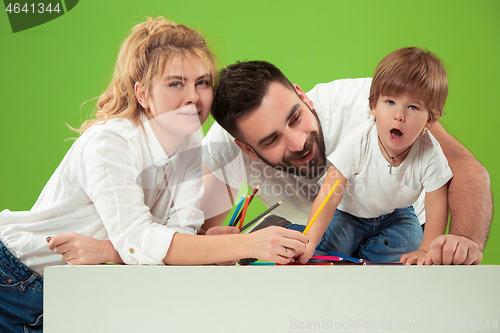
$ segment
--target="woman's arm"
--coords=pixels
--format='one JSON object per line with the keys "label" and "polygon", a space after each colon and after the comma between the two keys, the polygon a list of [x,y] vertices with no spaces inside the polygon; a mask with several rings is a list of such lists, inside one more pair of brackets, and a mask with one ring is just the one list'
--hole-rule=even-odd
{"label": "woman's arm", "polygon": [[[176,233],[174,236],[166,256],[163,260],[165,264],[176,265],[189,265],[212,264],[218,262],[225,262],[236,261],[245,257],[251,257],[282,264],[292,262],[294,256],[303,254],[309,239],[300,232],[279,227],[269,227],[251,234],[201,235],[191,235]],[[118,253],[113,247],[112,243],[107,240],[100,240],[74,233],[54,235],[49,242],[49,248],[62,256],[63,260],[67,261],[69,265],[98,264],[108,262],[123,263]],[[282,257],[286,250],[288,257]]]}
{"label": "woman's arm", "polygon": [[[293,256],[299,256],[304,252],[308,239],[300,232],[279,227],[272,226],[249,234],[217,235],[190,235],[178,233],[175,234],[166,256],[163,261],[167,264],[174,265],[188,265],[211,264],[215,262],[224,262],[246,258],[256,258],[276,263],[285,264],[294,261]],[[288,257],[283,257],[286,251]]]}

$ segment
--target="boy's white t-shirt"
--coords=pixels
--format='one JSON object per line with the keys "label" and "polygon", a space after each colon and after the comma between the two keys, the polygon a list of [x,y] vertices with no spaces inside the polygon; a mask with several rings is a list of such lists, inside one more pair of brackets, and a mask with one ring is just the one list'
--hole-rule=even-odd
{"label": "boy's white t-shirt", "polygon": [[342,200],[337,209],[341,210],[362,218],[372,218],[390,213],[396,209],[410,206],[418,199],[423,189],[427,192],[435,191],[445,185],[453,176],[452,172],[438,142],[428,131],[414,142],[405,160],[397,167],[393,167],[389,174],[389,163],[385,159],[379,147],[377,129],[374,117],[370,117],[370,119],[361,124],[345,137],[334,152],[327,158],[348,180]]}

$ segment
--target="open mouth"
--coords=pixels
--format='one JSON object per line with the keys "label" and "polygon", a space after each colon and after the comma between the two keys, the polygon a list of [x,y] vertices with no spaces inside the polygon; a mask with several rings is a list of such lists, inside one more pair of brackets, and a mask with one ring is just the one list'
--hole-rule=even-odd
{"label": "open mouth", "polygon": [[391,141],[397,142],[400,141],[401,138],[403,134],[399,129],[395,128],[394,128],[390,130],[391,137]]}
{"label": "open mouth", "polygon": [[311,148],[304,152],[302,156],[294,161],[295,162],[300,164],[304,164],[310,161],[314,156],[314,150],[312,146],[311,147]]}
{"label": "open mouth", "polygon": [[302,165],[307,163],[313,159],[316,153],[315,140],[316,142],[317,133],[311,133],[306,141],[302,150],[291,154],[282,159],[283,165]]}

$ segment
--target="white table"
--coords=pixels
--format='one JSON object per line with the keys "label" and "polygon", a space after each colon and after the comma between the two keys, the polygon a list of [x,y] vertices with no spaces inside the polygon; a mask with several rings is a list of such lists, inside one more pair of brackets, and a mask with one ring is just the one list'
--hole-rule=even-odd
{"label": "white table", "polygon": [[500,266],[410,266],[276,266],[215,267],[115,266],[102,265],[98,266],[60,266],[45,268],[45,294],[44,333],[113,332],[232,332],[371,332],[462,332],[475,331],[500,332],[500,309]]}

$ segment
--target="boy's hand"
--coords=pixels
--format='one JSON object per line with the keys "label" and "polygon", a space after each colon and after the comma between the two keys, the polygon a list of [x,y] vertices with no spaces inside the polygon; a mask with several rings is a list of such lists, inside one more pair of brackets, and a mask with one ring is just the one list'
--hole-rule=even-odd
{"label": "boy's hand", "polygon": [[302,265],[303,264],[307,263],[312,256],[313,256],[317,245],[314,242],[310,241],[309,241],[306,246],[306,248],[303,254],[300,256],[299,261]]}
{"label": "boy's hand", "polygon": [[419,265],[423,265],[425,261],[427,254],[427,252],[422,250],[419,250],[411,252],[408,254],[403,254],[399,262],[403,263],[405,265],[412,265],[416,264]]}

